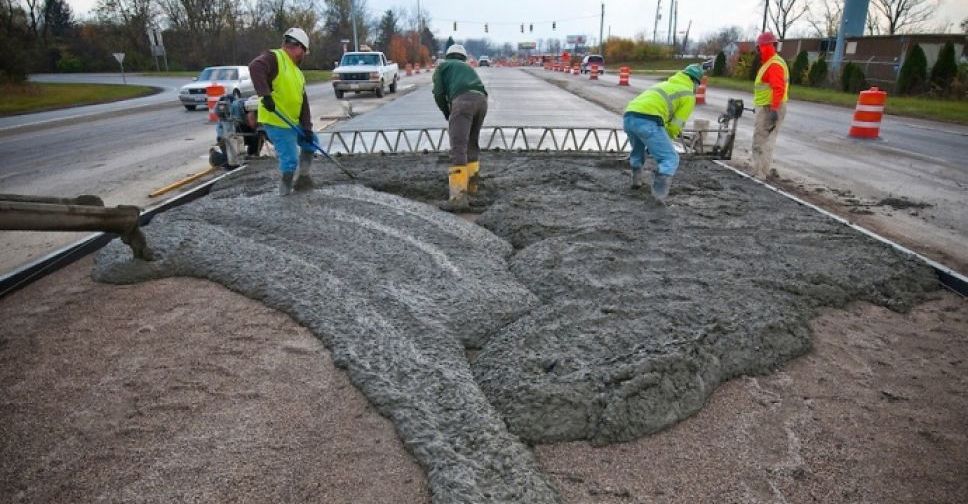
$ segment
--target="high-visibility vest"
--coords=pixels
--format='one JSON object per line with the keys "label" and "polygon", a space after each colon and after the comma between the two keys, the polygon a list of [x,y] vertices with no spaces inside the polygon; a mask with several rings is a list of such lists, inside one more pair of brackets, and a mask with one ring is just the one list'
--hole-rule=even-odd
{"label": "high-visibility vest", "polygon": [[664,126],[670,137],[674,138],[678,136],[693,110],[695,103],[695,86],[692,80],[683,72],[678,72],[666,81],[654,85],[629,102],[625,111],[657,117],[663,120]]}
{"label": "high-visibility vest", "polygon": [[790,78],[789,77],[789,70],[785,61],[777,54],[775,54],[761,66],[757,73],[754,86],[754,105],[759,107],[770,105],[773,100],[772,87],[762,80],[767,69],[774,63],[779,64],[783,70],[785,86],[781,104],[788,101],[789,87]]}
{"label": "high-visibility vest", "polygon": [[[305,83],[305,78],[302,72],[285,51],[281,49],[271,50],[276,56],[278,71],[276,76],[271,83],[272,90],[271,95],[277,110],[293,122],[298,124],[303,102]],[[290,127],[275,114],[267,110],[260,101],[258,109],[258,122],[284,128]]]}

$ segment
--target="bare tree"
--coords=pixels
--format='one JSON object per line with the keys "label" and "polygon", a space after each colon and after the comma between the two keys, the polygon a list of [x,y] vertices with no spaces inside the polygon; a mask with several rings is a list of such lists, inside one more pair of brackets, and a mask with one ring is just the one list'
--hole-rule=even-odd
{"label": "bare tree", "polygon": [[835,37],[838,33],[843,7],[843,2],[838,0],[821,0],[819,8],[810,10],[807,21],[814,31],[817,37]]}
{"label": "bare tree", "polygon": [[935,15],[940,4],[940,0],[873,0],[871,4],[881,16],[885,24],[884,28],[888,35],[892,35],[903,32],[911,32],[918,31],[924,23]]}
{"label": "bare tree", "polygon": [[37,37],[39,32],[38,28],[40,20],[43,3],[41,0],[25,0],[27,7],[26,11],[29,17],[29,27],[34,37]]}
{"label": "bare tree", "polygon": [[774,0],[774,5],[769,14],[770,22],[776,33],[777,37],[782,41],[785,37],[787,32],[792,25],[809,12],[809,7],[806,0]]}
{"label": "bare tree", "polygon": [[721,29],[717,32],[711,35],[706,36],[699,44],[699,51],[703,54],[709,54],[714,55],[723,50],[732,43],[742,39],[742,34],[740,28],[736,26],[730,26]]}

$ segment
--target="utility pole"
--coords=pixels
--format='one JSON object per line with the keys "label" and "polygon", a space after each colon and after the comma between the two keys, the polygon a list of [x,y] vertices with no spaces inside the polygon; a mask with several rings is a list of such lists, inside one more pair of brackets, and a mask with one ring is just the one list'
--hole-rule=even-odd
{"label": "utility pole", "polygon": [[657,30],[659,21],[661,18],[661,0],[657,0],[657,5],[655,18],[653,42],[657,44]]}
{"label": "utility pole", "polygon": [[667,45],[671,45],[673,41],[672,36],[673,38],[673,22],[674,12],[675,0],[671,0],[669,9],[670,9],[668,24]]}
{"label": "utility pole", "polygon": [[354,47],[354,51],[358,52],[359,48],[357,32],[355,13],[355,9],[354,5],[353,0],[350,0],[349,5],[350,3],[350,10],[352,27],[353,35]]}
{"label": "utility pole", "polygon": [[599,54],[604,55],[604,41],[603,37],[604,19],[604,13],[605,11],[604,2],[602,2],[601,6],[600,31],[599,35],[600,47]]}
{"label": "utility pole", "polygon": [[762,25],[761,33],[766,31],[767,20],[769,8],[769,0],[764,0],[764,9]]}
{"label": "utility pole", "polygon": [[674,0],[674,7],[675,5],[673,20],[673,47],[676,47],[678,44],[677,40],[678,28],[678,6],[679,0]]}

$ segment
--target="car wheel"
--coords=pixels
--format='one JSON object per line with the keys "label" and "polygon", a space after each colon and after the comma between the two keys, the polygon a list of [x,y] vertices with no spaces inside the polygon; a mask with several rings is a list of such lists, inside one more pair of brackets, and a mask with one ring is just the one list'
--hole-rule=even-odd
{"label": "car wheel", "polygon": [[196,110],[196,106],[194,105],[184,105],[185,109],[188,111],[192,111]]}
{"label": "car wheel", "polygon": [[335,95],[337,99],[342,99],[344,95],[344,92],[341,90],[335,90]]}
{"label": "car wheel", "polygon": [[391,93],[395,93],[397,90],[397,79],[395,78],[389,87],[390,94]]}
{"label": "car wheel", "polygon": [[384,97],[384,84],[382,80],[381,81],[379,85],[379,86],[376,90],[376,96],[380,98]]}

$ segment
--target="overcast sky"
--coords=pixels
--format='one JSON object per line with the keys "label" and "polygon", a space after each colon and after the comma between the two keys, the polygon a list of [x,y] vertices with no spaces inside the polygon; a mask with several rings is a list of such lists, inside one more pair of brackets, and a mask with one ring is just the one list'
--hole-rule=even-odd
{"label": "overcast sky", "polygon": [[[439,38],[452,36],[456,39],[486,37],[495,42],[516,42],[553,38],[563,38],[568,35],[586,35],[590,42],[598,39],[602,1],[575,0],[567,2],[560,0],[420,0],[420,7],[432,17],[431,28]],[[683,33],[692,20],[690,39],[695,40],[726,26],[735,25],[746,31],[755,32],[762,23],[763,8],[760,0],[681,0],[678,11],[678,31]],[[642,32],[652,39],[656,16],[656,0],[609,0],[605,3],[604,35],[631,37]],[[959,23],[968,16],[968,0],[942,0],[938,16],[929,26],[936,27],[950,21],[956,30]],[[368,9],[375,18],[388,9],[416,11],[417,1],[405,2],[397,0],[367,0]],[[660,40],[664,40],[668,30],[670,0],[661,0],[662,12],[658,30]],[[77,14],[84,14],[93,8],[97,0],[67,0]],[[808,0],[812,4],[823,5],[818,0]],[[457,32],[453,31],[453,21],[457,21]],[[488,33],[484,32],[484,23],[488,23]],[[529,31],[529,24],[534,24],[534,32]],[[552,21],[556,21],[556,29],[552,30]],[[522,22],[525,32],[520,33]],[[797,26],[805,30],[806,24]]]}

